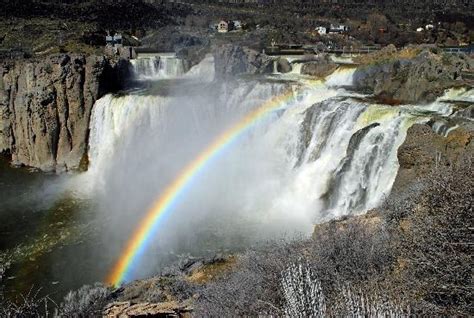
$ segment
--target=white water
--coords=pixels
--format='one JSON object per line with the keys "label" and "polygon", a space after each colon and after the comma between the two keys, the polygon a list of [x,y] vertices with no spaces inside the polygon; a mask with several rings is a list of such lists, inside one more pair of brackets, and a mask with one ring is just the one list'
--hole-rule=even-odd
{"label": "white water", "polygon": [[198,64],[192,67],[183,77],[189,79],[194,79],[207,82],[211,82],[214,80],[215,74],[214,59],[213,55],[209,54]]}
{"label": "white water", "polygon": [[169,56],[164,55],[160,56],[141,58],[130,60],[133,66],[135,77],[139,80],[148,80],[171,79],[178,78],[184,74],[184,66],[182,60],[173,56]]}
{"label": "white water", "polygon": [[[212,60],[208,58],[190,71],[189,79],[197,79],[193,89],[177,87],[179,96],[130,95],[119,97],[107,96],[96,102],[91,119],[89,180],[93,182],[94,189],[102,194],[102,211],[110,218],[109,231],[103,232],[107,240],[119,243],[125,239],[157,198],[186,165],[224,131],[243,116],[269,99],[290,89],[294,95],[287,103],[261,120],[209,163],[201,174],[195,177],[189,187],[180,194],[178,202],[156,235],[155,250],[179,250],[186,246],[207,246],[209,239],[213,244],[229,248],[240,243],[247,244],[296,232],[311,234],[313,223],[348,215],[362,213],[380,204],[390,191],[398,170],[397,149],[404,139],[409,125],[418,119],[420,109],[413,107],[389,107],[362,102],[340,87],[351,86],[353,70],[341,68],[323,82],[315,82],[303,77],[299,83],[252,80],[207,84],[215,77],[210,67]],[[438,102],[424,108],[444,114],[445,110]],[[154,253],[145,256],[151,266]],[[146,271],[135,275],[145,275]]]}

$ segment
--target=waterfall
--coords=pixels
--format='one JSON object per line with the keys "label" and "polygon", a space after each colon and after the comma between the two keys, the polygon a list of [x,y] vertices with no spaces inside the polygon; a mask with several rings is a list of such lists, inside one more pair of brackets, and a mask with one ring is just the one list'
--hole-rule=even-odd
{"label": "waterfall", "polygon": [[97,101],[92,113],[89,151],[90,167],[88,174],[96,190],[101,193],[104,213],[114,215],[109,224],[110,241],[123,239],[121,233],[130,231],[166,187],[176,176],[220,135],[250,112],[273,97],[292,91],[294,96],[252,126],[217,155],[188,186],[157,235],[156,242],[161,250],[174,249],[179,242],[194,246],[205,238],[227,247],[238,242],[273,238],[297,231],[308,234],[313,231],[312,224],[347,215],[359,214],[379,205],[390,192],[398,170],[397,149],[403,142],[410,125],[418,121],[427,121],[434,112],[443,117],[447,109],[441,100],[426,106],[407,106],[399,107],[376,105],[344,89],[352,83],[353,68],[341,68],[324,81],[312,81],[302,76],[300,80],[282,81],[248,78],[227,82],[213,83],[212,58],[208,57],[184,76],[189,78],[182,85],[178,83],[174,95],[154,95],[150,92],[130,93],[124,96],[108,95]]}
{"label": "waterfall", "polygon": [[215,75],[215,71],[214,58],[212,54],[208,54],[199,64],[195,65],[186,73],[184,77],[188,79],[196,79],[203,80],[209,82],[214,80]]}
{"label": "waterfall", "polygon": [[304,63],[295,62],[293,63],[292,64],[292,70],[291,72],[292,74],[301,75],[301,71],[304,64]]}
{"label": "waterfall", "polygon": [[[301,217],[308,217],[314,221],[355,213],[359,213],[375,206],[388,194],[397,172],[396,152],[405,135],[407,115],[394,111],[392,115],[377,119],[369,104],[347,97],[348,93],[337,88],[350,83],[351,70],[343,69],[330,77],[326,82],[332,84],[302,85],[294,87],[295,97],[286,107],[255,128],[236,150],[232,149],[227,152],[238,158],[239,163],[233,162],[232,155],[227,161],[231,168],[247,170],[247,166],[257,165],[250,158],[264,165],[269,175],[264,177],[269,179],[278,178],[274,182],[284,186],[271,189],[281,193],[274,198],[255,199],[256,203],[246,202],[251,206],[257,203],[263,206],[254,209],[274,209],[280,212],[291,208],[292,202],[299,202]],[[288,88],[288,84],[246,81],[239,83],[229,83],[213,86],[214,95],[204,97],[200,94],[192,96],[170,97],[148,95],[106,96],[96,103],[92,116],[89,157],[92,171],[104,179],[120,156],[127,158],[126,148],[134,148],[133,153],[142,151],[141,147],[133,144],[137,142],[144,143],[143,147],[157,147],[169,152],[176,152],[169,140],[174,139],[188,150],[177,151],[175,163],[185,158],[189,160],[227,125],[280,92]],[[229,171],[224,171],[212,182],[226,182],[225,176]],[[134,160],[124,159],[129,167]],[[244,180],[234,177],[235,181],[244,184]],[[270,189],[254,189],[255,193]],[[209,90],[208,86],[195,91]],[[167,165],[158,159],[157,164]],[[242,176],[249,172],[240,170]],[[236,164],[246,166],[236,168]],[[267,157],[272,157],[271,163]],[[179,164],[174,168],[179,170]]]}
{"label": "waterfall", "polygon": [[184,74],[184,68],[182,60],[172,55],[160,55],[162,56],[151,57],[147,57],[131,60],[134,69],[135,77],[139,80],[148,80],[169,79],[178,78]]}
{"label": "waterfall", "polygon": [[278,67],[278,60],[274,60],[273,63],[273,74],[279,74]]}
{"label": "waterfall", "polygon": [[356,69],[352,67],[350,67],[340,66],[333,74],[329,75],[326,79],[326,85],[331,87],[346,86],[352,86],[353,84],[353,75]]}

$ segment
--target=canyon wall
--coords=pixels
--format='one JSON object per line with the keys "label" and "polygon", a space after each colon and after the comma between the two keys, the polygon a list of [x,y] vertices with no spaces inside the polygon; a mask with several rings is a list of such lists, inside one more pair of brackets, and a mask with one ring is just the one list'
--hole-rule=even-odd
{"label": "canyon wall", "polygon": [[120,89],[123,84],[120,79],[125,78],[128,71],[127,60],[112,61],[102,56],[88,56],[72,54],[59,54],[36,60],[7,61],[0,65],[0,152],[11,156],[12,164],[30,166],[46,171],[63,171],[79,169],[83,165],[87,165],[87,143],[91,110],[96,100],[107,93]]}

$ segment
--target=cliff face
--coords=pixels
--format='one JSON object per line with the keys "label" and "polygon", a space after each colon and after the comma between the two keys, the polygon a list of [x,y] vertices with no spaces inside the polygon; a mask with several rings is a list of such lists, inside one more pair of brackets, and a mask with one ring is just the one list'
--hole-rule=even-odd
{"label": "cliff face", "polygon": [[371,93],[385,100],[392,100],[397,103],[418,103],[431,102],[443,94],[444,90],[450,87],[464,85],[465,83],[461,75],[463,70],[469,70],[474,67],[472,59],[462,55],[458,56],[445,54],[436,54],[425,51],[412,58],[408,59],[400,58],[379,61],[358,67],[354,75],[354,81],[356,89]]}
{"label": "cliff face", "polygon": [[249,48],[230,44],[222,45],[214,49],[213,53],[215,60],[216,77],[220,79],[228,79],[234,76],[244,74],[258,74],[267,72],[270,73],[273,66],[272,59],[265,55]]}
{"label": "cliff face", "polygon": [[5,63],[0,66],[0,152],[10,154],[14,165],[25,165],[35,167],[45,171],[61,171],[78,169],[82,162],[86,162],[88,127],[92,108],[96,100],[106,93],[119,87],[117,80],[117,71],[124,62],[112,64],[105,57],[61,54],[50,56],[44,59],[31,61],[18,61],[14,63]]}
{"label": "cliff face", "polygon": [[471,126],[463,126],[453,131],[446,137],[436,134],[428,125],[420,124],[414,124],[408,131],[406,139],[398,151],[398,158],[400,166],[392,191],[395,194],[405,189],[410,185],[428,176],[431,172],[441,168],[459,164],[463,161],[473,162],[474,154],[474,132]]}

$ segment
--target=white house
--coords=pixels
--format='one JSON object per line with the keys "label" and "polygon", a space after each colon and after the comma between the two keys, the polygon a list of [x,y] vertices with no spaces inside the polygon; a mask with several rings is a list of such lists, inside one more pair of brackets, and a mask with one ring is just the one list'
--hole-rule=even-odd
{"label": "white house", "polygon": [[432,24],[428,24],[425,26],[425,30],[433,30],[434,29],[434,25]]}
{"label": "white house", "polygon": [[237,20],[235,20],[234,19],[233,24],[235,30],[240,30],[242,29],[242,25],[241,21]]}
{"label": "white house", "polygon": [[123,46],[123,39],[121,34],[116,34],[112,36],[110,34],[106,36],[106,45],[110,47],[118,48]]}
{"label": "white house", "polygon": [[424,28],[420,27],[415,30],[418,32],[423,32],[424,30]]}
{"label": "white house", "polygon": [[227,33],[229,30],[229,25],[225,20],[224,22],[223,20],[219,22],[217,27],[217,31],[220,33]]}
{"label": "white house", "polygon": [[319,26],[314,29],[321,35],[324,35],[328,33],[328,31],[326,27],[322,26]]}
{"label": "white house", "polygon": [[337,25],[331,24],[329,31],[329,33],[343,33],[348,31],[350,29],[347,26],[343,25]]}

